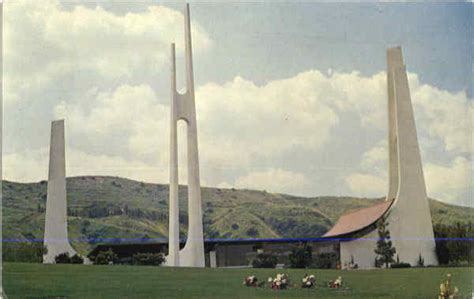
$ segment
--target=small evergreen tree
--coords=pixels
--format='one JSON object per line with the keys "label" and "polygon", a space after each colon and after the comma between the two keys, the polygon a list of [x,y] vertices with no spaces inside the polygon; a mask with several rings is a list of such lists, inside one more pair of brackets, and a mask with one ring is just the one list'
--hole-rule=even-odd
{"label": "small evergreen tree", "polygon": [[386,268],[388,268],[390,264],[394,262],[394,257],[396,250],[392,245],[390,237],[390,233],[387,228],[388,224],[384,216],[379,222],[377,226],[379,239],[377,240],[376,247],[374,251],[377,255],[376,259],[378,266],[385,265]]}
{"label": "small evergreen tree", "polygon": [[424,259],[421,254],[420,252],[419,257],[419,258],[417,262],[417,266],[420,267],[424,267]]}

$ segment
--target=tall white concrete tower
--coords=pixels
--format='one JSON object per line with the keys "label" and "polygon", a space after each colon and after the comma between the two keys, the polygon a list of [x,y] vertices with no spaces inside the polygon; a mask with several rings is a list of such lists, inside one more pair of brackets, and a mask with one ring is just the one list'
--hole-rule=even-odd
{"label": "tall white concrete tower", "polygon": [[407,75],[403,60],[401,47],[387,49],[387,64],[389,124],[389,187],[388,200],[395,199],[388,217],[390,233],[393,239],[393,243],[401,260],[415,265],[421,254],[426,265],[438,265],[436,254],[433,227],[424,178],[415,122],[410,93]]}
{"label": "tall white concrete tower", "polygon": [[52,122],[51,127],[51,136],[50,151],[49,170],[47,190],[46,212],[45,221],[44,244],[47,248],[47,252],[43,257],[43,263],[49,264],[55,262],[55,257],[62,253],[67,253],[71,256],[77,254],[71,246],[68,239],[67,216],[66,182],[65,167],[65,148],[64,125],[64,120],[57,120]]}
{"label": "tall white concrete tower", "polygon": [[387,49],[388,125],[388,192],[385,202],[342,215],[334,227],[323,236],[343,239],[340,243],[340,258],[342,267],[346,268],[353,259],[360,269],[374,268],[376,255],[374,251],[378,236],[376,224],[382,217],[386,217],[393,244],[400,260],[416,266],[420,255],[424,260],[425,265],[438,265],[431,216],[424,178],[413,110],[411,100],[407,75],[400,47]]}
{"label": "tall white concrete tower", "polygon": [[[200,182],[198,148],[196,115],[192,55],[192,47],[190,21],[189,5],[187,3],[185,13],[185,51],[186,73],[186,83],[187,89],[184,94],[178,93],[176,89],[176,76],[175,45],[171,44],[171,96],[170,151],[169,220],[169,255],[168,253],[166,264],[170,266],[201,267],[205,267],[201,194]],[[188,182],[188,231],[187,240],[184,248],[180,252],[179,247],[179,227],[178,166],[177,129],[177,121],[184,120],[187,125],[187,160]]]}

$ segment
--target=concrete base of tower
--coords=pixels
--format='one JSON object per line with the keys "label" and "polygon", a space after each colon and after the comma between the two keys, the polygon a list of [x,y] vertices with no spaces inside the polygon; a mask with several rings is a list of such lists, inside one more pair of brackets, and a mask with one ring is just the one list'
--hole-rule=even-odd
{"label": "concrete base of tower", "polygon": [[205,266],[204,246],[199,246],[198,244],[194,244],[190,243],[192,244],[186,244],[186,245],[180,252],[180,266],[183,267],[195,267],[204,268]]}
{"label": "concrete base of tower", "polygon": [[58,242],[53,246],[46,244],[45,246],[47,250],[47,252],[43,257],[43,264],[54,264],[56,256],[63,253],[68,253],[70,257],[71,257],[77,254],[75,250],[70,246],[68,241],[60,241],[62,242]]}

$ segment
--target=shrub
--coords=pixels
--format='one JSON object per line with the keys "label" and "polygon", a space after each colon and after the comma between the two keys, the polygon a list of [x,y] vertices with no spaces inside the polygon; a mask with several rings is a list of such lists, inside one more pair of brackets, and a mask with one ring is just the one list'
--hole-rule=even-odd
{"label": "shrub", "polygon": [[312,248],[309,246],[303,246],[292,250],[292,252],[289,256],[290,266],[292,268],[305,268],[310,266],[312,262]]}
{"label": "shrub", "polygon": [[100,251],[97,255],[97,256],[93,258],[93,263],[97,265],[106,265],[116,263],[118,259],[117,255],[110,249],[106,251]]}
{"label": "shrub", "polygon": [[412,266],[408,263],[404,262],[400,262],[396,263],[393,263],[389,266],[392,268],[409,268]]}
{"label": "shrub", "polygon": [[70,264],[71,262],[71,256],[70,258],[69,253],[65,252],[60,254],[55,257],[55,263],[58,264]]}
{"label": "shrub", "polygon": [[275,255],[269,254],[261,253],[256,255],[252,262],[252,266],[255,268],[275,268],[275,267],[277,263],[277,259]]}
{"label": "shrub", "polygon": [[113,181],[112,180],[112,184],[114,187],[121,188],[122,186],[119,182]]}
{"label": "shrub", "polygon": [[132,262],[135,265],[150,265],[157,266],[161,265],[164,261],[165,259],[162,253],[138,253],[133,255]]}
{"label": "shrub", "polygon": [[84,259],[76,253],[74,256],[70,257],[69,253],[65,252],[60,254],[55,257],[55,263],[58,264],[82,264],[84,263]]}
{"label": "shrub", "polygon": [[70,260],[71,264],[82,264],[84,263],[84,259],[80,256],[78,254],[74,254],[76,255],[72,256]]}

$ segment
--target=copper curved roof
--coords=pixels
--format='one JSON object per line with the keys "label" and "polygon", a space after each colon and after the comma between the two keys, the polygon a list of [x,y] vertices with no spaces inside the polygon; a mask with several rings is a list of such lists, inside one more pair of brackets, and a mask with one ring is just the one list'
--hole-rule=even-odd
{"label": "copper curved roof", "polygon": [[323,237],[334,237],[344,235],[358,231],[369,226],[374,223],[386,213],[392,204],[393,200],[388,200],[374,205],[370,207],[360,209],[343,215],[339,218],[337,222]]}

